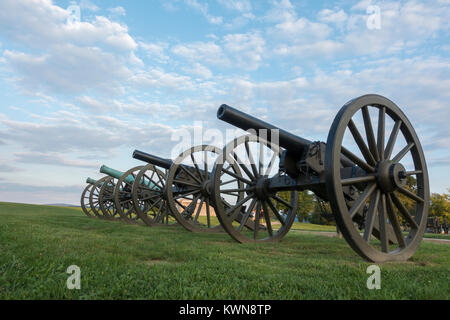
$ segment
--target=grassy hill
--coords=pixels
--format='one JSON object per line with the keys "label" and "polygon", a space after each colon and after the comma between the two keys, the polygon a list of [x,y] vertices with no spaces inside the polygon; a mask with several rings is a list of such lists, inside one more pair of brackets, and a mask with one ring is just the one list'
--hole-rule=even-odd
{"label": "grassy hill", "polygon": [[[193,234],[179,227],[148,227],[88,218],[77,208],[0,203],[0,299],[352,299],[450,299],[450,246],[445,244],[423,243],[409,262],[378,264],[381,268],[381,290],[368,290],[366,268],[370,265],[354,253],[343,239],[333,238],[291,231],[281,243],[253,245],[236,243],[226,234]],[[67,267],[75,264],[81,268],[81,290],[70,290],[66,289]]]}

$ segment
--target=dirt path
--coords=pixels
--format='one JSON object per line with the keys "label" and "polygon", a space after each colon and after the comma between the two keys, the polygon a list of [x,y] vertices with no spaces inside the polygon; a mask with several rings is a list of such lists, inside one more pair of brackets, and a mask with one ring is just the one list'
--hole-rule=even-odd
{"label": "dirt path", "polygon": [[[298,232],[312,234],[316,235],[320,235],[330,237],[337,237],[337,236],[336,232],[319,231],[315,231],[297,230],[291,230],[291,232],[293,231]],[[431,242],[436,243],[446,244],[450,244],[450,240],[444,239],[424,238],[423,237],[423,241]]]}

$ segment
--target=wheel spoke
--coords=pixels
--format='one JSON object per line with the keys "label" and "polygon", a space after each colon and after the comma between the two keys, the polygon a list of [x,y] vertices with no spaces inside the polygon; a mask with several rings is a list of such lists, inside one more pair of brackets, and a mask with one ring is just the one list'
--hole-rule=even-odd
{"label": "wheel spoke", "polygon": [[253,185],[253,182],[241,176],[226,169],[222,168],[222,172],[223,171],[229,175],[243,182],[251,185],[252,183]]}
{"label": "wheel spoke", "polygon": [[415,171],[408,171],[406,172],[406,176],[421,174],[424,172],[421,170],[417,170]]}
{"label": "wheel spoke", "polygon": [[209,229],[211,227],[211,223],[210,219],[211,219],[210,211],[209,198],[206,198],[206,206],[207,220],[207,224]]}
{"label": "wheel spoke", "polygon": [[[201,196],[200,195],[196,195],[191,201],[191,202],[181,213],[184,217],[188,217],[186,216],[192,217],[192,214],[194,213],[196,206],[196,205],[198,201]],[[190,211],[192,210],[189,209],[193,206],[194,207],[192,211],[192,212],[188,212]],[[200,211],[196,212],[199,213],[199,212]],[[187,213],[185,214],[184,214],[185,212]]]}
{"label": "wheel spoke", "polygon": [[391,194],[391,198],[396,207],[398,208],[399,212],[410,226],[412,227],[410,228],[418,229],[418,225],[417,224],[406,208],[394,192]]}
{"label": "wheel spoke", "polygon": [[267,231],[268,231],[270,237],[274,236],[273,235],[273,232],[271,224],[269,211],[265,201],[262,201],[263,210],[264,216],[264,218],[266,222]]}
{"label": "wheel spoke", "polygon": [[388,253],[389,248],[388,247],[387,223],[386,218],[386,199],[384,194],[381,195],[381,200],[379,204],[379,220],[380,234],[380,238],[382,250],[383,252]]}
{"label": "wheel spoke", "polygon": [[358,177],[343,179],[342,178],[341,183],[343,186],[350,185],[360,183],[375,181],[375,179],[376,179],[374,175],[368,175],[366,176]]}
{"label": "wheel spoke", "polygon": [[178,204],[178,205],[184,209],[186,209],[186,206],[185,206],[180,202],[177,200],[174,201]]}
{"label": "wheel spoke", "polygon": [[[202,207],[204,201],[202,197],[200,203],[200,204],[197,209],[196,215],[195,216],[194,221],[198,221],[198,218],[201,211],[201,207]],[[195,210],[195,207],[194,208]]]}
{"label": "wheel spoke", "polygon": [[267,176],[269,176],[270,173],[277,157],[279,155],[275,152],[274,152],[270,161],[267,169],[266,170],[264,175]]}
{"label": "wheel spoke", "polygon": [[374,135],[374,133],[368,108],[369,107],[365,106],[363,107],[362,108],[362,112],[367,140],[369,145],[369,148],[376,161],[379,161],[380,159]]}
{"label": "wheel spoke", "polygon": [[187,169],[186,169],[184,165],[180,164],[179,167],[181,169],[199,184],[201,185],[202,183],[202,181],[200,180]]}
{"label": "wheel spoke", "polygon": [[264,153],[264,144],[260,142],[259,144],[260,146],[259,164],[259,176],[261,176],[263,175],[263,171]]}
{"label": "wheel spoke", "polygon": [[200,178],[202,182],[204,182],[203,177],[203,175],[202,175],[198,165],[196,161],[195,160],[194,154],[192,153],[191,152],[190,157],[193,163],[198,175]]}
{"label": "wheel spoke", "polygon": [[406,243],[401,230],[399,222],[395,214],[392,202],[392,200],[389,194],[386,195],[387,212],[389,219],[390,222],[394,230],[394,232],[400,246],[400,247],[404,248],[406,247]]}
{"label": "wheel spoke", "polygon": [[272,210],[277,218],[283,226],[286,224],[285,220],[279,213],[277,208],[275,207],[270,198],[266,200],[269,206]]}
{"label": "wheel spoke", "polygon": [[174,178],[173,183],[176,184],[180,184],[190,186],[196,188],[201,188],[201,185],[191,183],[187,181],[181,180],[175,180]]}
{"label": "wheel spoke", "polygon": [[247,175],[251,180],[255,180],[255,177],[247,167],[244,163],[245,162],[241,161],[239,157],[234,153],[233,152],[233,157],[239,166]]}
{"label": "wheel spoke", "polygon": [[156,173],[158,177],[160,183],[162,187],[163,189],[165,185],[164,178],[165,177],[162,177],[158,169],[155,168]]}
{"label": "wheel spoke", "polygon": [[175,201],[177,199],[184,198],[188,196],[196,194],[201,192],[201,190],[194,190],[192,191],[187,192],[180,194],[178,194],[175,198],[174,196]]}
{"label": "wheel spoke", "polygon": [[374,173],[375,171],[374,167],[369,165],[364,161],[354,154],[344,147],[342,145],[341,150],[342,154],[343,154],[353,162],[361,168],[365,170],[367,172]]}
{"label": "wheel spoke", "polygon": [[254,177],[258,177],[258,171],[256,165],[256,164],[253,157],[247,140],[246,139],[245,144],[244,142],[245,146],[246,152],[250,162],[254,176]]}
{"label": "wheel spoke", "polygon": [[259,227],[260,223],[260,218],[261,204],[258,200],[256,207],[255,216],[254,225],[254,229],[253,236],[254,240],[256,240],[258,236]]}
{"label": "wheel spoke", "polygon": [[365,219],[364,238],[365,241],[368,242],[370,241],[370,237],[372,233],[375,221],[376,214],[380,197],[380,192],[381,191],[377,190],[376,191],[371,197],[371,198],[367,215]]}
{"label": "wheel spoke", "polygon": [[240,222],[240,224],[237,230],[240,232],[241,232],[249,217],[252,211],[256,204],[256,199],[257,198],[253,199],[252,200],[249,207],[247,209],[244,215],[243,214]]}
{"label": "wheel spoke", "polygon": [[367,185],[365,189],[361,195],[360,195],[351,208],[349,212],[351,218],[353,218],[360,209],[365,203],[365,202],[368,198],[373,192],[376,188],[376,183],[372,183],[372,184]]}
{"label": "wheel spoke", "polygon": [[418,196],[412,192],[404,188],[398,188],[398,191],[411,199],[421,203],[425,202],[424,201],[424,199]]}
{"label": "wheel spoke", "polygon": [[161,195],[159,194],[152,194],[154,195],[150,195],[146,197],[142,197],[138,198],[142,201],[145,201],[159,197],[161,197]]}
{"label": "wheel spoke", "polygon": [[395,163],[397,163],[408,153],[410,149],[414,147],[415,143],[411,142],[406,146],[394,157],[392,161]]}
{"label": "wheel spoke", "polygon": [[390,135],[385,151],[385,157],[386,159],[390,159],[396,141],[402,122],[402,120],[397,120]]}
{"label": "wheel spoke", "polygon": [[367,146],[352,119],[348,124],[348,128],[349,128],[352,135],[367,163],[374,166],[376,162],[373,155],[372,154],[369,150]]}
{"label": "wheel spoke", "polygon": [[277,202],[281,202],[284,205],[290,209],[292,209],[292,208],[291,204],[286,201],[278,196],[277,195],[273,195],[272,198],[276,200]]}
{"label": "wheel spoke", "polygon": [[147,212],[151,211],[153,208],[163,200],[163,198],[161,198],[156,201],[149,207]]}
{"label": "wheel spoke", "polygon": [[379,110],[378,130],[377,141],[377,147],[379,155],[381,161],[384,160],[384,153],[385,133],[385,115],[386,109],[383,105]]}
{"label": "wheel spoke", "polygon": [[250,190],[247,188],[237,188],[235,189],[224,189],[220,191],[221,193],[236,192],[245,192]]}
{"label": "wheel spoke", "polygon": [[239,179],[234,179],[227,181],[220,184],[220,186],[221,186],[232,183],[237,181]]}
{"label": "wheel spoke", "polygon": [[244,198],[237,202],[236,204],[225,211],[225,215],[228,216],[231,214],[229,213],[233,213],[232,217],[231,215],[231,220],[234,221],[235,217],[239,211],[238,209],[246,202],[255,195],[252,193],[251,193]]}
{"label": "wheel spoke", "polygon": [[205,176],[204,179],[207,180],[208,178],[208,166],[207,151],[204,151],[204,172]]}

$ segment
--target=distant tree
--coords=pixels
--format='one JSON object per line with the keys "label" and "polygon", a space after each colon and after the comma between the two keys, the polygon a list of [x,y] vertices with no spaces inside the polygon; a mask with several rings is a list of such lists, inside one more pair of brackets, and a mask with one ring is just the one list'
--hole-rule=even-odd
{"label": "distant tree", "polygon": [[[431,216],[438,217],[442,224],[444,220],[444,218],[447,218],[447,221],[450,221],[450,194],[445,192],[441,194],[437,193],[432,193],[430,199],[430,206],[429,215]],[[447,192],[450,192],[450,189],[447,189]]]}
{"label": "distant tree", "polygon": [[314,195],[314,209],[311,216],[311,223],[325,225],[335,225],[335,222],[332,210],[331,209],[329,202],[325,201]]}
{"label": "distant tree", "polygon": [[[314,195],[306,190],[298,192],[298,206],[296,214],[300,222],[311,213],[314,209],[315,204],[314,201]],[[285,200],[285,201],[290,202],[290,197],[291,191],[283,191],[276,194]],[[287,207],[282,204],[279,204],[278,207],[279,210],[287,211]]]}

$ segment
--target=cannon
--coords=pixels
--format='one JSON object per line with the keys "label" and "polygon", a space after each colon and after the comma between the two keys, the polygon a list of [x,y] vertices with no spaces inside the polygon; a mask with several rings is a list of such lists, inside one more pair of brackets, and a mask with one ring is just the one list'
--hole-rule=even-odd
{"label": "cannon", "polygon": [[[232,141],[224,147],[212,170],[212,192],[215,211],[222,227],[238,242],[259,242],[280,240],[289,230],[295,218],[297,209],[296,192],[304,190],[309,190],[325,201],[329,201],[338,227],[351,248],[366,260],[377,262],[406,260],[412,256],[421,242],[426,226],[429,203],[429,185],[427,168],[421,144],[412,125],[400,108],[388,99],[379,95],[369,94],[348,101],[337,114],[331,126],[326,142],[307,140],[253,117],[227,105],[219,106],[217,118],[244,130],[251,130],[253,134],[247,134]],[[230,190],[223,183],[236,178],[240,185],[233,192],[244,191],[246,195],[242,200],[233,202],[231,208],[223,202]],[[251,233],[241,227],[253,214],[256,223],[263,223],[267,230],[255,229]],[[244,204],[247,208],[241,225],[234,223],[233,219]],[[231,175],[227,167],[238,162],[242,175]],[[410,186],[406,183],[409,177],[414,177],[415,185]],[[284,217],[279,214],[280,207],[288,212]],[[401,228],[401,223],[407,228],[404,232]]]}
{"label": "cannon", "polygon": [[[188,149],[179,155],[175,160],[165,159],[137,150],[133,154],[133,158],[150,163],[137,174],[133,189],[133,198],[136,204],[144,198],[151,199],[151,195],[143,196],[148,191],[148,187],[143,185],[142,181],[151,181],[160,187],[160,194],[153,194],[153,198],[158,200],[154,203],[160,203],[166,208],[165,215],[172,216],[186,229],[193,232],[223,232],[219,222],[216,217],[215,211],[211,204],[211,174],[209,170],[222,150],[210,145],[199,145]],[[155,172],[155,166],[166,170],[165,180],[160,178]],[[229,196],[234,197],[239,201],[245,197],[244,192],[230,192]],[[238,174],[239,169],[236,163],[229,168],[234,174]],[[141,204],[136,209],[145,219],[146,215]],[[250,220],[244,225],[248,229],[254,229],[255,225]],[[240,221],[241,213],[235,220]],[[225,206],[229,204],[224,200]]]}
{"label": "cannon", "polygon": [[109,186],[101,189],[100,194],[100,206],[107,216],[112,217],[117,216],[118,219],[128,223],[138,223],[139,217],[135,211],[135,207],[131,196],[132,186],[135,180],[136,173],[142,169],[142,165],[132,168],[125,172],[120,171],[109,167],[105,165],[101,165],[100,172],[106,174],[111,178],[108,180]]}
{"label": "cannon", "polygon": [[88,177],[86,181],[87,185],[82,192],[81,198],[80,203],[81,201],[81,207],[83,211],[88,217],[93,218],[96,216],[91,208],[89,204],[89,199],[93,185],[98,181]]}
{"label": "cannon", "polygon": [[[108,176],[104,176],[104,177],[98,180],[88,179],[87,182],[90,186],[89,193],[89,210],[97,217],[101,219],[110,220],[116,218],[116,213],[114,205],[110,200],[110,196],[113,189],[112,178]],[[85,197],[87,200],[87,192],[84,194],[82,194],[82,203],[86,202]]]}

